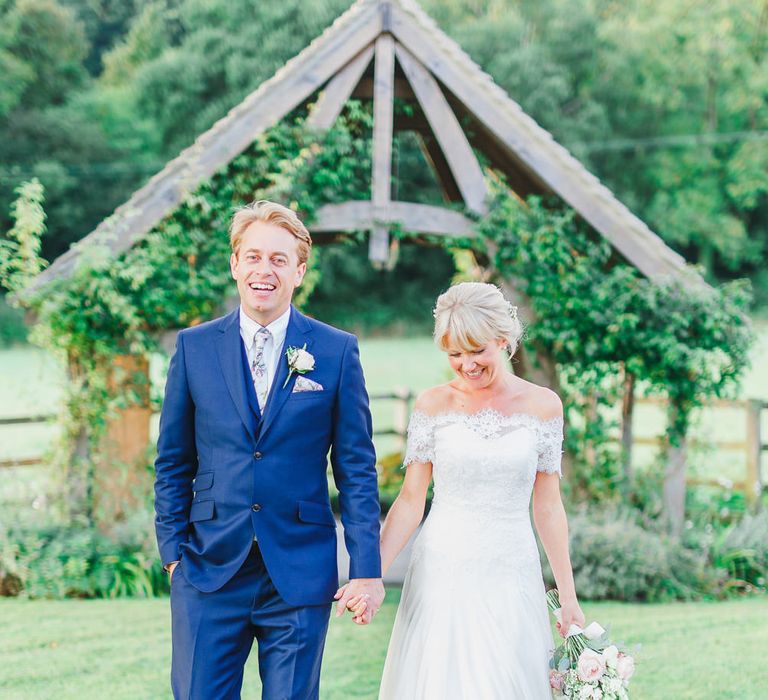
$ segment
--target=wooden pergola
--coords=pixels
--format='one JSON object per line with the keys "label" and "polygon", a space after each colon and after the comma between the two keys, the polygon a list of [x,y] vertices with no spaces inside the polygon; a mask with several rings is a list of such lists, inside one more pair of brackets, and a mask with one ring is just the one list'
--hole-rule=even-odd
{"label": "wooden pergola", "polygon": [[[686,267],[686,263],[543,129],[411,0],[358,0],[314,41],[163,168],[97,228],[60,257],[38,277],[36,285],[71,273],[84,248],[98,242],[116,255],[128,249],[161,220],[173,212],[196,187],[245,150],[261,134],[301,104],[313,102],[307,124],[319,132],[332,126],[349,98],[373,99],[374,126],[370,200],[326,205],[319,210],[311,232],[319,237],[349,231],[369,231],[369,256],[378,265],[389,259],[389,229],[396,224],[404,233],[472,237],[473,223],[456,209],[392,200],[392,142],[396,130],[416,131],[424,156],[434,169],[447,203],[462,202],[470,213],[485,213],[487,186],[476,152],[501,174],[520,197],[533,193],[557,195],[612,244],[617,253],[651,279],[674,275],[698,285],[702,281]],[[395,115],[393,98],[402,98],[413,105],[413,117]]]}
{"label": "wooden pergola", "polygon": [[[488,187],[477,153],[502,176],[520,198],[534,193],[558,196],[611,245],[615,253],[652,280],[673,276],[694,287],[705,282],[669,247],[541,127],[411,0],[359,0],[309,45],[169,163],[96,228],[37,277],[33,287],[72,274],[84,250],[97,243],[117,256],[137,243],[165,217],[173,213],[197,187],[247,149],[256,138],[300,105],[309,105],[308,126],[319,134],[333,125],[349,99],[373,100],[373,144],[370,200],[329,204],[320,208],[310,230],[318,243],[348,232],[369,232],[369,257],[376,266],[391,262],[390,230],[395,226],[407,236],[473,237],[473,222],[459,210],[480,215],[486,212]],[[446,206],[436,206],[392,199],[393,138],[398,131],[414,131],[427,162],[434,169]],[[149,438],[149,407],[143,413],[131,408],[109,428],[119,462],[132,463],[143,453]],[[537,354],[535,364],[519,349],[517,371],[551,387],[557,384],[552,358]],[[531,318],[530,307],[510,282],[503,285],[507,294],[521,306],[521,316]],[[395,112],[394,98],[403,99],[412,106],[409,117]],[[127,369],[140,369],[146,361],[125,359]]]}

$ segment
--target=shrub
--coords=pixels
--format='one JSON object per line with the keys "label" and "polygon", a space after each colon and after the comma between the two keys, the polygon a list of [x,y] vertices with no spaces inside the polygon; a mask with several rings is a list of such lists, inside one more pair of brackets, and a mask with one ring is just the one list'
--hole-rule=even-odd
{"label": "shrub", "polygon": [[[587,600],[616,600],[657,602],[675,600],[689,600],[715,594],[719,591],[720,577],[708,569],[706,552],[694,551],[660,533],[640,526],[630,511],[582,512],[569,518],[570,534],[570,550],[577,593],[580,598]],[[555,585],[548,564],[545,568],[545,577],[550,585]]]}
{"label": "shrub", "polygon": [[768,578],[768,512],[764,511],[756,515],[747,514],[742,519],[723,530],[715,539],[711,548],[711,556],[714,566],[728,571],[727,589],[749,591],[756,589],[765,591]]}
{"label": "shrub", "polygon": [[108,537],[92,527],[73,525],[47,524],[30,527],[0,529],[0,595],[20,595],[31,598],[100,597],[150,597],[167,591],[167,583],[147,523],[152,522],[147,513],[141,516]]}

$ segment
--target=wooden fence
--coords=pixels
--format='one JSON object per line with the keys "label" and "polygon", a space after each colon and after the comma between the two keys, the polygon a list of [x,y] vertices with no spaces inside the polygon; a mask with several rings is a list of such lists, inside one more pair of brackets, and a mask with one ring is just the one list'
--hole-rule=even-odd
{"label": "wooden fence", "polygon": [[[412,403],[416,396],[410,389],[398,389],[393,392],[382,394],[374,394],[370,396],[371,402],[378,401],[389,401],[394,402],[392,427],[374,430],[374,436],[393,436],[399,438],[403,447],[405,442],[406,431]],[[15,425],[44,425],[54,420],[56,416],[52,415],[40,415],[36,416],[25,416],[9,418],[0,418],[0,427]],[[8,459],[0,459],[0,468],[5,468],[25,466],[33,466],[41,464],[43,459],[42,455]]]}
{"label": "wooden fence", "polygon": [[[749,497],[756,497],[766,488],[761,465],[762,454],[768,450],[768,445],[762,436],[761,425],[762,412],[768,410],[768,401],[753,400],[717,400],[709,402],[704,408],[724,408],[744,411],[745,427],[745,440],[713,439],[707,443],[718,449],[745,452],[745,478],[731,483],[724,479],[689,477],[688,483],[727,487],[745,492]],[[393,436],[399,439],[398,447],[404,447],[407,424],[415,394],[408,389],[400,389],[390,393],[374,394],[370,397],[372,402],[388,401],[394,403],[392,427],[374,430],[375,436]],[[39,416],[4,418],[0,419],[0,426],[44,424],[52,420],[54,416]],[[32,466],[41,463],[42,456],[30,456],[21,458],[0,460],[0,468],[7,467]],[[633,437],[632,444],[662,447],[663,436]],[[636,405],[652,405],[663,408],[666,402],[659,398],[637,398]]]}
{"label": "wooden fence", "polygon": [[[763,439],[761,427],[762,412],[768,409],[768,402],[757,399],[736,400],[718,399],[707,403],[704,407],[708,409],[717,408],[742,410],[744,414],[745,426],[745,438],[740,440],[714,438],[706,440],[706,445],[722,450],[743,452],[745,456],[745,479],[732,482],[721,478],[704,478],[689,476],[686,481],[692,484],[727,487],[744,492],[749,498],[756,498],[766,487],[762,472],[762,454],[768,450],[768,444]],[[663,446],[663,436],[633,437],[633,445],[648,445],[659,447]],[[648,405],[666,409],[666,401],[660,397],[636,398],[635,405]],[[690,443],[693,448],[699,443],[694,435]]]}

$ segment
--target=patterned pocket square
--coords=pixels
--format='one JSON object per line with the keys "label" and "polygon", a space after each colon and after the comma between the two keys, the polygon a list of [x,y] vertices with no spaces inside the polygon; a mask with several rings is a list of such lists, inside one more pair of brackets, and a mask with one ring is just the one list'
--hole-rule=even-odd
{"label": "patterned pocket square", "polygon": [[298,376],[293,388],[292,393],[314,391],[322,391],[324,387],[320,384],[308,378],[302,376]]}

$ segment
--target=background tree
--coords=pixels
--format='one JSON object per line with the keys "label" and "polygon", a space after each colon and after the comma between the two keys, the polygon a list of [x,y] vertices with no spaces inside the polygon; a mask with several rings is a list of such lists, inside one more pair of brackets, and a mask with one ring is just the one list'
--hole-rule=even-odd
{"label": "background tree", "polygon": [[[751,277],[758,308],[768,303],[768,272],[761,263],[768,248],[768,77],[765,67],[768,26],[768,0],[740,3],[717,0],[708,3],[583,0],[422,0],[423,8],[539,122],[601,178],[636,213],[677,250],[703,266],[710,281]],[[49,232],[43,240],[43,254],[51,260],[92,229],[146,179],[305,46],[351,4],[351,0],[255,2],[241,0],[0,0],[0,224],[5,231],[13,224],[7,216],[15,187],[35,176],[45,185]],[[388,318],[386,287],[409,280],[403,268],[382,274],[360,268],[377,309],[364,311],[368,318]],[[420,179],[419,156],[405,134],[398,152],[398,175]],[[363,324],[354,296],[336,297],[349,312],[349,324]],[[352,247],[335,252],[332,258],[347,259],[350,270],[357,268]],[[432,284],[415,293],[425,309],[432,301]],[[316,293],[329,299],[332,291],[321,281]]]}

